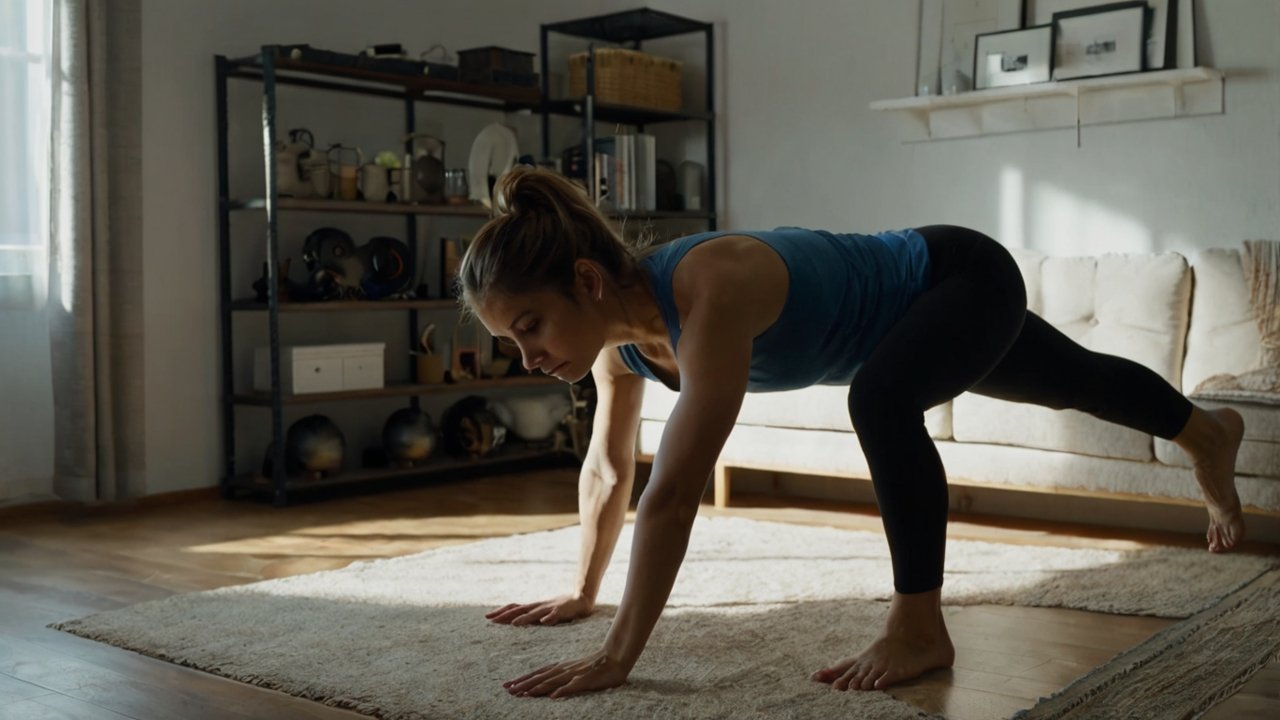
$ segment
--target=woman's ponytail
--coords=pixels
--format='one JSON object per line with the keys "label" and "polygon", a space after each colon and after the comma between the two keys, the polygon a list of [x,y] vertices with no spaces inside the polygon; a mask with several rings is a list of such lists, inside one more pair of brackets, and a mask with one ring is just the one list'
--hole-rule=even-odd
{"label": "woman's ponytail", "polygon": [[466,308],[472,308],[490,293],[515,294],[551,289],[561,292],[572,298],[575,262],[579,259],[595,260],[617,282],[626,282],[635,270],[635,262],[626,245],[580,187],[555,172],[520,166],[499,177],[494,190],[495,216],[478,231],[464,257],[459,274],[457,291]]}

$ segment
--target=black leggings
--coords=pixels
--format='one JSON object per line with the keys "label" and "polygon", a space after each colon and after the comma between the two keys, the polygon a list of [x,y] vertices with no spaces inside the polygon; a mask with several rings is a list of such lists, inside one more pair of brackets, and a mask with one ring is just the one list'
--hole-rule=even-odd
{"label": "black leggings", "polygon": [[924,411],[966,392],[1061,409],[1070,408],[1168,440],[1181,432],[1192,412],[1192,404],[1155,372],[1133,361],[1086,350],[1027,309],[1026,289],[1014,259],[999,243],[975,231],[947,225],[918,228],[926,241],[931,261],[930,285],[886,335],[852,381],[848,409],[869,468],[891,551],[896,590],[902,594],[934,590],[942,585],[949,500],[944,467],[923,422]]}

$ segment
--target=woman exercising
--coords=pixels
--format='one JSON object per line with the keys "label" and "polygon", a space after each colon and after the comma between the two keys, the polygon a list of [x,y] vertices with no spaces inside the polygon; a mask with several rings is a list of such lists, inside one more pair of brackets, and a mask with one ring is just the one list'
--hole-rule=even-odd
{"label": "woman exercising", "polygon": [[881,689],[953,663],[954,651],[940,609],[949,496],[944,469],[922,419],[926,410],[968,391],[1002,399],[1077,410],[1175,442],[1188,453],[1208,507],[1208,550],[1229,551],[1244,538],[1243,514],[1234,484],[1234,465],[1244,426],[1238,412],[1197,408],[1154,372],[1132,361],[1085,350],[1027,309],[1024,284],[1014,260],[999,243],[973,230],[943,225],[866,236],[787,228],[764,232],[708,232],[680,238],[635,256],[576,185],[550,171],[519,168],[501,177],[495,192],[500,214],[480,229],[462,261],[458,288],[465,306],[499,340],[519,347],[525,367],[574,383],[593,373],[599,401],[579,485],[582,540],[578,578],[570,594],[540,603],[506,605],[485,616],[494,622],[517,625],[563,623],[589,615],[625,519],[633,482],[635,441],[645,378],[679,391],[636,513],[631,561],[623,597],[602,649],[584,658],[551,664],[504,684],[513,695],[561,697],[621,685],[637,661],[674,585],[703,492],[747,392],[779,391],[823,383],[849,386],[849,416],[866,457],[891,552],[895,587],[885,628],[869,648],[816,671],[811,677],[839,689]]}

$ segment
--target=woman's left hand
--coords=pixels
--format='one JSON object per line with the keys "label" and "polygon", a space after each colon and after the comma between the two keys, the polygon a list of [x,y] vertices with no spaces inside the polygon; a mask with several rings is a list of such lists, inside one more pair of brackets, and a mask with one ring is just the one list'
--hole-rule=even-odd
{"label": "woman's left hand", "polygon": [[509,693],[519,696],[549,696],[554,699],[565,697],[580,693],[607,689],[619,686],[626,680],[629,670],[618,661],[610,658],[601,650],[582,659],[545,666],[521,677],[503,684]]}

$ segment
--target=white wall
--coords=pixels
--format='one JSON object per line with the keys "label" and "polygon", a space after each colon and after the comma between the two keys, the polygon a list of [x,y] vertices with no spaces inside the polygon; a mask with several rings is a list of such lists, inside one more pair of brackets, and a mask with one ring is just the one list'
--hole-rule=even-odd
{"label": "white wall", "polygon": [[899,143],[893,115],[868,110],[871,101],[912,95],[916,68],[918,4],[915,0],[801,0],[784,4],[767,0],[657,0],[652,6],[716,22],[720,29],[726,203],[731,227],[763,227],[794,224],[860,231],[934,223],[966,224],[1009,244],[1039,248],[1053,254],[1194,249],[1280,235],[1280,4],[1271,0],[1196,0],[1200,61],[1226,71],[1225,115],[1083,128],[1080,149],[1073,129],[915,144]]}
{"label": "white wall", "polygon": [[[1200,248],[1280,235],[1280,4],[1269,0],[1213,0],[1199,13],[1202,61],[1227,71],[1225,115],[1085,128],[1079,150],[1072,130],[908,145],[899,143],[893,117],[868,111],[870,101],[910,94],[915,75],[917,4],[914,0],[650,0],[649,6],[717,23],[722,227],[758,228],[794,224],[856,232],[940,222],[971,225],[1007,242],[1062,254]],[[432,2],[247,1],[145,0],[143,11],[144,244],[146,260],[147,473],[149,494],[213,485],[221,467],[218,347],[216,169],[213,55],[247,56],[265,43],[307,42],[318,47],[354,50],[370,42],[398,41],[419,50],[441,41],[452,49],[494,44],[536,52],[539,23],[629,8],[633,3],[505,0]],[[282,118],[282,126],[311,120],[332,136],[349,131],[352,141],[371,148],[400,127],[394,109],[385,117],[354,107],[295,97],[307,114]],[[443,135],[459,165],[478,126],[496,113],[424,118],[425,127]],[[257,141],[253,89],[239,89],[232,136],[248,144]],[[524,151],[537,151],[536,123],[516,118]],[[243,184],[260,183],[260,166],[237,163],[233,175]],[[257,243],[252,226],[236,224],[237,231]],[[690,47],[676,43],[670,53],[680,55]],[[426,232],[460,232],[446,225]]]}

